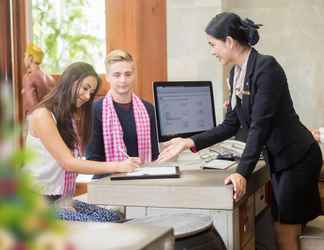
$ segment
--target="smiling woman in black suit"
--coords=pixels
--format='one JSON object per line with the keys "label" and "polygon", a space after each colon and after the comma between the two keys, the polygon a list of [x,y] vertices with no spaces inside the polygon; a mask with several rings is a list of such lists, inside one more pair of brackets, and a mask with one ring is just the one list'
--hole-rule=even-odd
{"label": "smiling woman in black suit", "polygon": [[257,29],[261,26],[248,19],[242,20],[237,14],[225,12],[217,15],[210,21],[206,29],[207,37],[213,53],[223,65],[234,64],[229,76],[229,84],[231,88],[230,103],[224,121],[219,125],[209,131],[187,138],[176,138],[166,143],[166,147],[159,156],[159,161],[167,161],[181,152],[185,149],[199,150],[234,136],[241,126],[247,129],[248,133],[246,146],[236,172],[225,179],[225,184],[233,183],[235,200],[245,193],[247,180],[253,171],[263,149],[271,172],[271,179],[273,190],[272,212],[275,222],[275,229],[279,249],[298,249],[298,236],[302,225],[315,218],[321,213],[320,201],[317,183],[320,172],[322,161],[321,152],[318,145],[310,133],[300,121],[295,111],[289,91],[286,77],[284,71],[274,57],[260,54],[252,46],[258,42],[259,36]]}

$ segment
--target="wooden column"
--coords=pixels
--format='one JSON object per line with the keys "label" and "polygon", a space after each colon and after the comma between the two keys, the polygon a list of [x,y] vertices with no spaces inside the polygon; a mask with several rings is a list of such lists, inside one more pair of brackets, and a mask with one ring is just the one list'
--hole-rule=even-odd
{"label": "wooden column", "polygon": [[[4,1],[0,1],[0,34],[2,34],[2,39],[0,39],[0,53],[1,57],[0,64],[0,88],[1,88],[3,84],[9,84],[9,79],[10,81],[12,73],[11,64],[11,50],[10,27],[10,5],[9,0],[2,0]],[[2,121],[3,117],[3,108],[1,104],[2,104],[0,99],[0,121]],[[0,142],[2,139],[2,122],[0,122]]]}
{"label": "wooden column", "polygon": [[9,79],[10,81],[12,77],[11,56],[11,42],[10,21],[10,1],[8,0],[2,0],[4,1],[0,1],[0,33],[2,37],[0,40],[0,53],[1,57],[0,64],[0,84],[7,84]]}
{"label": "wooden column", "polygon": [[11,0],[12,6],[12,33],[13,31],[12,39],[12,49],[13,71],[13,86],[15,105],[15,121],[20,124],[22,123],[24,116],[23,118],[22,98],[21,94],[22,86],[22,82],[25,69],[24,68],[24,50],[25,52],[27,38],[26,33],[26,0]]}
{"label": "wooden column", "polygon": [[141,97],[149,101],[153,101],[152,90],[152,81],[157,80],[167,80],[167,56],[166,33],[166,0],[106,0],[106,10],[107,16],[106,28],[107,40],[107,52],[116,49],[124,49],[131,53],[136,63],[137,73],[137,80],[135,88],[135,92]]}
{"label": "wooden column", "polygon": [[13,117],[16,123],[20,124],[23,119],[21,91],[22,87],[22,80],[24,72],[23,57],[24,59],[24,52],[26,44],[25,9],[25,0],[4,0],[0,2],[0,34],[2,34],[2,39],[0,39],[0,53],[1,57],[0,64],[0,84],[10,84],[13,91],[14,109]]}

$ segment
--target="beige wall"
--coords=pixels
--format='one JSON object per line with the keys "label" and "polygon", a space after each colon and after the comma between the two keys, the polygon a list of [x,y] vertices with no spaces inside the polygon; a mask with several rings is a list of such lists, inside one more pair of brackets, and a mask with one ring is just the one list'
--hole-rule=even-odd
{"label": "beige wall", "polygon": [[262,54],[270,54],[276,57],[285,70],[288,80],[289,86],[296,110],[305,125],[311,127],[324,126],[324,83],[322,79],[324,72],[324,63],[322,58],[324,54],[324,0],[276,0],[272,1],[266,0],[223,0],[223,9],[229,11],[235,12],[244,17],[249,17],[258,23],[264,24],[260,31],[261,39],[256,47]]}
{"label": "beige wall", "polygon": [[217,13],[223,11],[233,11],[244,17],[249,17],[259,23],[265,24],[260,31],[261,38],[256,48],[260,53],[274,55],[285,70],[295,107],[305,125],[309,127],[315,127],[324,126],[324,88],[324,83],[321,79],[324,72],[324,63],[321,59],[324,54],[324,0],[276,0],[272,1],[266,0],[167,0],[167,29],[168,63],[168,76],[169,80],[189,79],[210,80],[214,81],[217,119],[220,123],[223,112],[222,105],[224,99],[223,92],[223,67],[211,56],[206,40],[204,29],[209,20]]}
{"label": "beige wall", "polygon": [[167,50],[168,80],[210,80],[213,82],[217,124],[222,121],[223,113],[222,102],[223,104],[223,67],[218,63],[216,58],[211,55],[204,30],[209,20],[217,13],[221,11],[221,0],[167,0]]}

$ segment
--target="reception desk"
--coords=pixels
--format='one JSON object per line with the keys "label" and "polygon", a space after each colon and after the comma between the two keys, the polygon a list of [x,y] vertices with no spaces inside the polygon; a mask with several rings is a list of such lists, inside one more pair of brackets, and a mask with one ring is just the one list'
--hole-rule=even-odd
{"label": "reception desk", "polygon": [[175,179],[128,180],[120,181],[112,181],[108,178],[93,181],[88,184],[88,201],[95,204],[116,205],[126,206],[126,218],[130,218],[170,213],[185,212],[207,214],[213,217],[214,226],[223,239],[228,249],[255,249],[255,216],[260,213],[267,206],[265,200],[265,185],[269,180],[268,170],[263,161],[258,162],[257,166],[249,180],[246,193],[238,202],[233,201],[233,185],[224,185],[224,178],[231,173],[235,171],[235,166],[227,170],[201,170],[201,162],[198,158],[190,161],[178,161],[181,171],[181,178]]}

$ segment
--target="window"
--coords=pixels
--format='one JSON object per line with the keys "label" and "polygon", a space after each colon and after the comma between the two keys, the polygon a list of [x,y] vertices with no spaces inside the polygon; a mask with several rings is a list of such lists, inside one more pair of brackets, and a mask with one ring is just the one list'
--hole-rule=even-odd
{"label": "window", "polygon": [[48,73],[55,74],[60,74],[68,64],[78,61],[84,61],[92,64],[99,73],[104,73],[104,57],[106,53],[105,18],[105,0],[32,0],[31,13],[32,33],[32,41],[43,49],[45,53],[45,58],[42,66]]}

